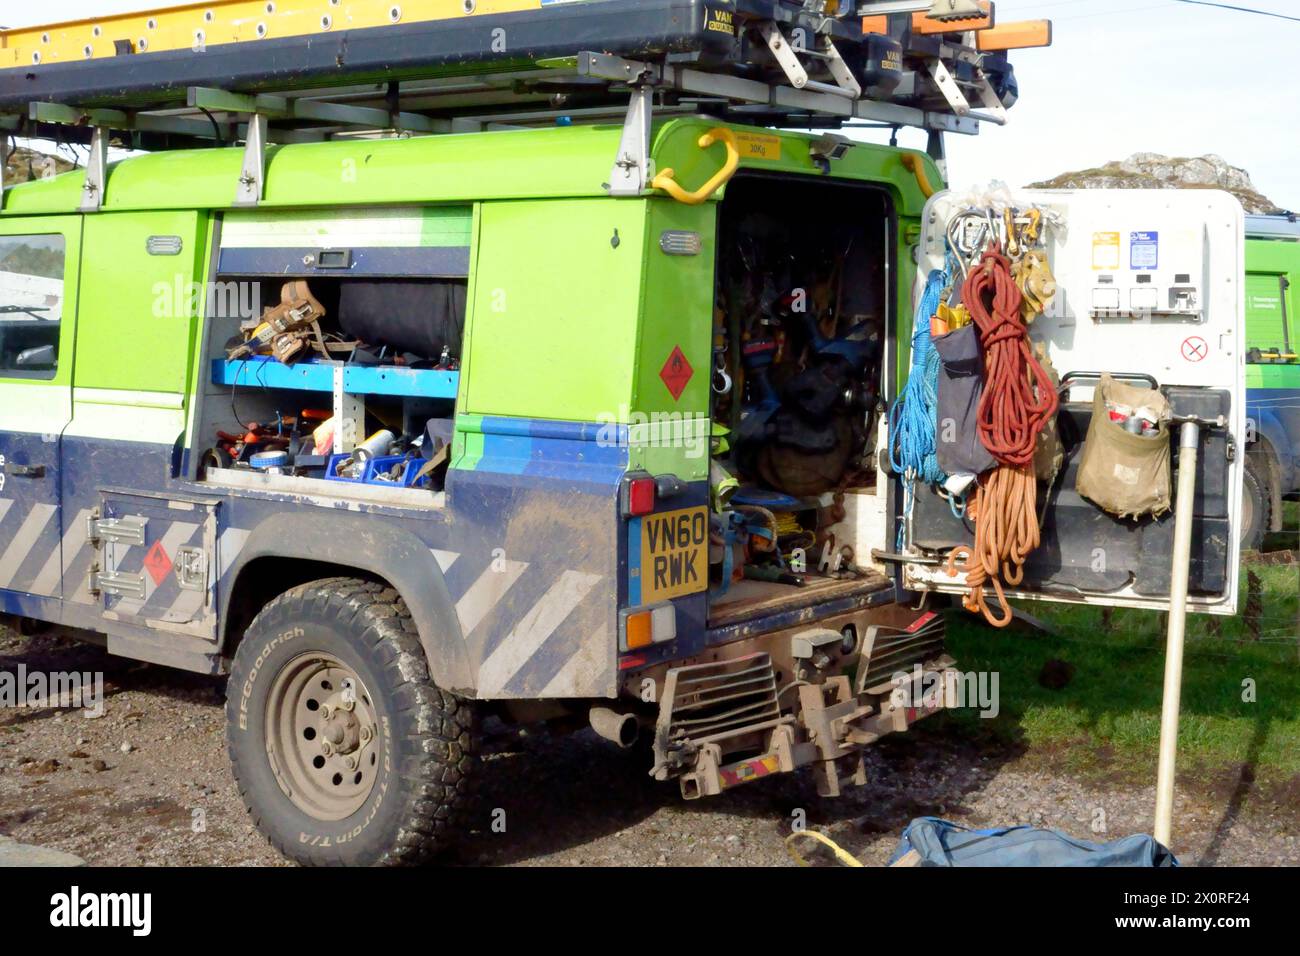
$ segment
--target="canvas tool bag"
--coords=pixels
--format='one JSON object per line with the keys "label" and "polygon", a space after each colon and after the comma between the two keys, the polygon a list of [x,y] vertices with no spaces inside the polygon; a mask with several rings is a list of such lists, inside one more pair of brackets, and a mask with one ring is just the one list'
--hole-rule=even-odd
{"label": "canvas tool bag", "polygon": [[[1107,512],[1122,517],[1158,516],[1171,509],[1171,472],[1168,424],[1170,413],[1168,402],[1158,390],[1122,384],[1104,373],[1095,391],[1092,417],[1083,451],[1076,484],[1077,492]],[[1132,434],[1122,424],[1109,419],[1107,402],[1134,408],[1148,408],[1154,413],[1159,428],[1150,435]]]}
{"label": "canvas tool bag", "polygon": [[984,446],[978,434],[977,415],[983,389],[984,362],[975,326],[969,324],[934,339],[933,343],[941,361],[937,387],[936,432],[935,443],[938,467],[946,474],[979,474],[995,466],[997,462]]}

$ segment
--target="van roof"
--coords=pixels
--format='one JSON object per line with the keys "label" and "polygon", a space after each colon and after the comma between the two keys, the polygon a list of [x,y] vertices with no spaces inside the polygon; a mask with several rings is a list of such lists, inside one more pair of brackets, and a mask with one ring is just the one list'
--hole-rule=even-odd
{"label": "van roof", "polygon": [[[459,202],[495,199],[604,197],[623,128],[615,125],[576,126],[434,135],[403,139],[343,140],[268,147],[264,208]],[[111,163],[103,207],[105,212],[158,209],[223,209],[233,207],[243,159],[242,147],[155,152]],[[722,125],[707,117],[670,118],[655,127],[652,155],[657,169],[673,168],[679,180],[692,187],[712,175],[719,165],[720,148],[701,150],[696,142],[704,131]],[[835,162],[836,177],[894,182],[899,214],[918,216],[926,198],[900,160],[908,150],[861,142]],[[1,215],[34,215],[78,212],[85,170],[77,170],[6,189]],[[776,172],[822,174],[809,148],[819,137],[799,132],[731,126],[744,141],[768,143],[762,157],[745,156],[742,167]],[[925,156],[930,182],[941,183],[937,168]]]}
{"label": "van roof", "polygon": [[1291,239],[1300,240],[1300,222],[1294,214],[1282,215],[1246,215],[1246,232],[1248,238]]}

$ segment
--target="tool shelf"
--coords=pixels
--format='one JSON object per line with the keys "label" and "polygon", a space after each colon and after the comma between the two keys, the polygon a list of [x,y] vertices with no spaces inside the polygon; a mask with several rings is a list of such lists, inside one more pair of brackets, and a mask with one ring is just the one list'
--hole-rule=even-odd
{"label": "tool shelf", "polygon": [[[239,360],[215,359],[212,363],[212,382],[217,385],[312,391],[332,393],[339,387],[344,394],[355,395],[455,399],[459,383],[459,370],[417,369],[392,366],[366,366],[324,361],[301,361],[291,365],[285,365],[270,357],[253,357]],[[341,376],[341,383],[336,382],[336,376]]]}

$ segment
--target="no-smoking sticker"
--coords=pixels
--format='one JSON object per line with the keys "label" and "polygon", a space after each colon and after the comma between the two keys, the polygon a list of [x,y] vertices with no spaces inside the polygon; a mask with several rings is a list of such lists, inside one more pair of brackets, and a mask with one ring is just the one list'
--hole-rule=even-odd
{"label": "no-smoking sticker", "polygon": [[1197,363],[1202,361],[1208,356],[1209,346],[1204,338],[1197,336],[1190,336],[1182,342],[1181,351],[1183,357],[1187,362]]}

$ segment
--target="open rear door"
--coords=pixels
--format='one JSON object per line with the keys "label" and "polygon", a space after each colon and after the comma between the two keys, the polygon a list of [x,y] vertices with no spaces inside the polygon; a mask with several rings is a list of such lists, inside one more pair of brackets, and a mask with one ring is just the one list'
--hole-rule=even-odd
{"label": "open rear door", "polygon": [[[1218,191],[1089,190],[1085,191],[1027,191],[1013,196],[1016,207],[1039,207],[1057,224],[1046,226],[1043,242],[1059,288],[1053,304],[1029,326],[1031,342],[1043,344],[1062,382],[1058,424],[1065,457],[1053,481],[1037,485],[1043,543],[1027,558],[1022,585],[1007,589],[1007,596],[1060,602],[1163,609],[1169,601],[1174,511],[1158,517],[1117,518],[1080,494],[1076,487],[1092,416],[1095,385],[1104,371],[1119,381],[1158,387],[1175,416],[1222,417],[1223,427],[1202,429],[1196,479],[1189,610],[1230,615],[1236,611],[1241,501],[1246,433],[1243,297],[1244,265],[1244,215],[1236,198]],[[903,567],[903,584],[911,590],[965,593],[964,575],[948,575],[943,555],[973,540],[973,522],[955,516],[947,501],[928,488],[918,487],[916,501],[904,522],[907,552],[918,560]],[[970,204],[952,192],[934,195],[926,208],[918,271],[920,285],[932,269],[944,268],[948,224]],[[1177,492],[1178,425],[1169,425],[1171,496]]]}

